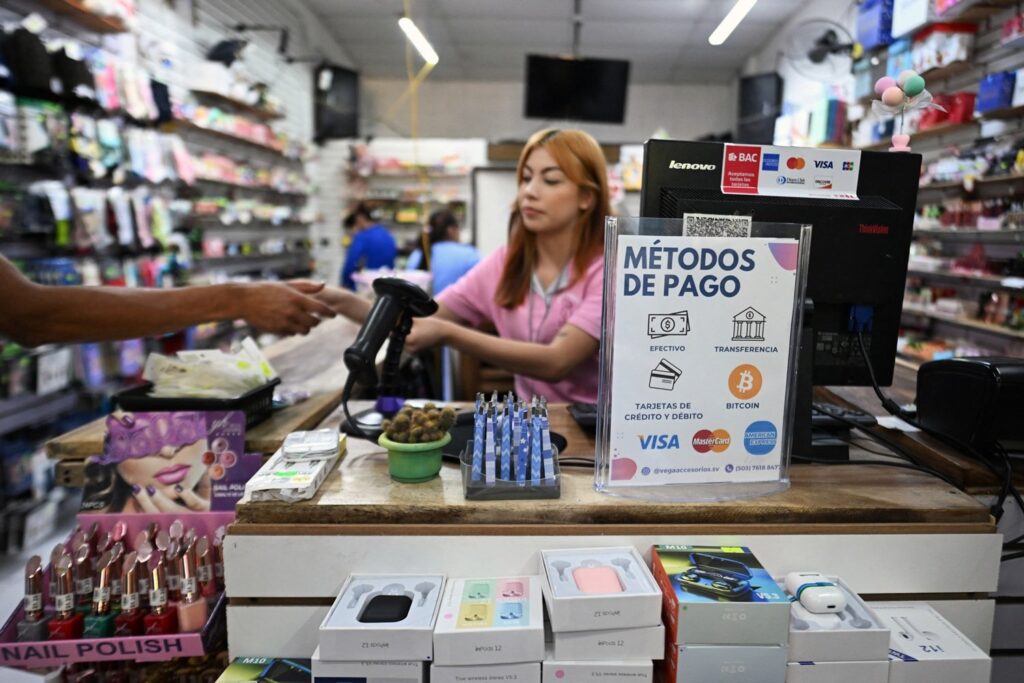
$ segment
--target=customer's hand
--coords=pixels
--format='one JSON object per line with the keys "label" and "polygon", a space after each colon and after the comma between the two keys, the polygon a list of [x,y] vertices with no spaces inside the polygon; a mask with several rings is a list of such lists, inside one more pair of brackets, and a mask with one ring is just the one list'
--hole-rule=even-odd
{"label": "customer's hand", "polygon": [[305,280],[292,280],[287,283],[265,282],[245,286],[241,291],[242,318],[259,330],[281,335],[306,334],[324,318],[334,318],[335,312],[328,305],[308,295],[319,293],[323,288],[323,284]]}
{"label": "customer's hand", "polygon": [[425,318],[418,318],[414,320],[412,329],[405,341],[404,349],[412,354],[444,343],[453,323],[433,316]]}

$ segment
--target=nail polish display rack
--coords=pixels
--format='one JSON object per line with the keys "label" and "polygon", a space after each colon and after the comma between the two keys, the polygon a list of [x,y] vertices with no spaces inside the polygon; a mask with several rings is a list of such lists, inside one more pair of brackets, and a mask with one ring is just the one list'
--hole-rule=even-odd
{"label": "nail polish display rack", "polygon": [[[222,590],[214,600],[203,628],[196,632],[143,636],[33,641],[18,642],[16,625],[26,617],[24,607],[21,603],[0,629],[0,666],[35,669],[60,666],[68,663],[125,660],[144,662],[166,661],[174,658],[200,656],[216,649],[226,639],[226,601]],[[79,514],[78,526],[87,530],[94,522],[98,524],[100,534],[111,532],[118,522],[125,522],[127,529],[125,537],[131,540],[140,531],[155,523],[162,529],[168,529],[175,520],[181,520],[184,525],[195,529],[198,534],[213,535],[217,529],[234,521],[234,512],[210,512],[185,515],[171,514]],[[54,617],[53,600],[49,589],[52,567],[47,567],[44,576],[43,592],[46,617]]]}

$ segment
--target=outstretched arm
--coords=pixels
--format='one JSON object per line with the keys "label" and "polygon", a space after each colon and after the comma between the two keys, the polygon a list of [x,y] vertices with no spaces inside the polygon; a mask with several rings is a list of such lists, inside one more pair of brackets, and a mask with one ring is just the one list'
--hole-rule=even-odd
{"label": "outstretched arm", "polygon": [[550,382],[556,382],[565,379],[579,364],[592,356],[599,348],[599,341],[574,325],[566,324],[549,344],[527,342],[503,339],[434,316],[430,318],[417,319],[406,341],[406,350],[414,352],[440,344],[445,344],[512,372]]}
{"label": "outstretched arm", "polygon": [[278,334],[306,333],[319,322],[319,317],[334,317],[334,310],[311,296],[322,288],[322,284],[299,280],[288,283],[244,283],[165,289],[149,289],[102,287],[55,287],[39,285],[28,280],[8,261],[0,256],[0,298],[3,302],[0,318],[0,333],[29,346],[55,342],[77,342],[125,339],[162,334],[200,323],[242,318],[258,329]]}

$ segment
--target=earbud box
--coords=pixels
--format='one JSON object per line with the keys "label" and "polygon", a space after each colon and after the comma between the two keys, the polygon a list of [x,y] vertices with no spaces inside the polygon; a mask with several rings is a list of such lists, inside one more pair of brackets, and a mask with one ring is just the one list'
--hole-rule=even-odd
{"label": "earbud box", "polygon": [[439,575],[353,575],[349,576],[319,628],[320,655],[326,661],[430,661],[433,653],[433,631],[445,579]]}
{"label": "earbud box", "polygon": [[466,578],[449,580],[443,596],[433,636],[435,665],[460,665],[540,662],[544,656],[543,604],[540,578],[536,576],[505,578]]}
{"label": "earbud box", "polygon": [[[884,661],[888,658],[890,630],[882,625],[871,609],[839,577],[829,576],[827,578],[839,588],[846,600],[846,606],[843,611],[836,613],[812,613],[796,600],[791,606],[789,641],[789,657],[791,662],[827,662]],[[778,584],[783,586],[783,580],[777,580]]]}
{"label": "earbud box", "polygon": [[616,629],[658,626],[661,622],[661,594],[644,560],[633,546],[606,548],[559,550],[541,550],[541,562],[544,575],[543,589],[550,623],[552,632]]}
{"label": "earbud box", "polygon": [[538,661],[529,663],[480,665],[460,666],[446,666],[433,663],[430,668],[430,683],[540,683],[541,665]]}
{"label": "earbud box", "polygon": [[594,681],[620,681],[627,680],[633,683],[654,683],[654,668],[652,660],[630,659],[595,661],[567,661],[554,658],[550,651],[549,656],[542,664],[542,683],[590,683]]}
{"label": "earbud box", "polygon": [[692,683],[696,681],[727,681],[731,683],[784,683],[787,666],[785,645],[766,646],[762,645],[682,645],[666,653],[664,682],[669,683]]}
{"label": "earbud box", "polygon": [[929,605],[921,603],[872,602],[871,606],[882,623],[891,630],[890,652],[890,683],[963,683],[967,681],[988,681],[991,677],[991,658]]}
{"label": "earbud box", "polygon": [[825,662],[803,661],[792,661],[787,664],[785,683],[889,683],[889,663],[885,661],[843,661]]}
{"label": "earbud box", "polygon": [[422,661],[333,661],[321,659],[319,646],[314,652],[311,662],[312,670],[312,683],[335,683],[341,680],[356,680],[366,683],[424,683],[426,679],[426,669],[428,665]]}
{"label": "earbud box", "polygon": [[736,546],[657,545],[652,551],[652,569],[663,594],[665,625],[670,643],[683,644],[739,645],[773,645],[787,642],[789,636],[790,600],[748,548]]}
{"label": "earbud box", "polygon": [[665,628],[660,624],[656,626],[636,628],[593,631],[565,631],[552,634],[553,659],[563,661],[580,661],[630,659],[643,659],[660,660],[664,658],[665,650]]}

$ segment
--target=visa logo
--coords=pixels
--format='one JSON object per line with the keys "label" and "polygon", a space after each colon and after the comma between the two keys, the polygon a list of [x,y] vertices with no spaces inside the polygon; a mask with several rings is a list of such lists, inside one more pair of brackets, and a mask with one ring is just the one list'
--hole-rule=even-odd
{"label": "visa logo", "polygon": [[678,449],[680,446],[679,437],[675,434],[652,434],[650,435],[639,435],[640,445],[643,450],[657,450]]}
{"label": "visa logo", "polygon": [[833,162],[829,160],[815,160],[814,163],[816,168],[821,169],[833,169]]}

